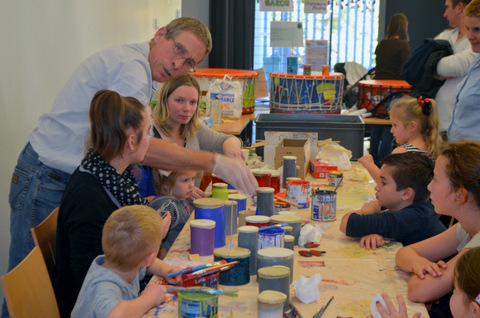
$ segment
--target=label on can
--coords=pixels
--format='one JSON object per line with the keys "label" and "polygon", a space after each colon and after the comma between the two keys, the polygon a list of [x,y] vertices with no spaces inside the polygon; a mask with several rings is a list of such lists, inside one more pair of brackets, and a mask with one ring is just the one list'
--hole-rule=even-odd
{"label": "label on can", "polygon": [[342,182],[343,177],[343,173],[339,171],[330,171],[328,174],[328,182],[330,186],[332,186],[336,187],[337,185],[342,186],[343,184],[343,180]]}
{"label": "label on can", "polygon": [[302,180],[290,180],[286,182],[287,198],[293,202],[298,204],[302,206],[302,208],[308,208],[310,204],[310,182]]}
{"label": "label on can", "polygon": [[321,190],[317,189],[312,192],[312,219],[320,221],[332,221],[336,220],[336,192],[327,190]]}
{"label": "label on can", "polygon": [[275,228],[273,229],[268,230],[260,232],[259,231],[258,238],[258,249],[271,248],[273,247],[282,248],[284,247],[284,241],[285,231],[281,228]]}

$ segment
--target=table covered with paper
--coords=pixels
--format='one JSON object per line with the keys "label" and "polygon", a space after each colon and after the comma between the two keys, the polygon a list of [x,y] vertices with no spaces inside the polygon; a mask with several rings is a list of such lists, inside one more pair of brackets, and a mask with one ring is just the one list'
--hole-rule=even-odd
{"label": "table covered with paper", "polygon": [[[376,250],[367,250],[359,247],[359,239],[346,237],[338,228],[343,214],[359,209],[367,201],[375,198],[374,183],[357,162],[352,162],[352,168],[348,171],[344,171],[343,185],[338,188],[337,193],[336,220],[331,222],[322,222],[311,219],[311,208],[291,210],[302,217],[303,227],[307,226],[319,231],[320,236],[319,245],[315,250],[326,251],[320,256],[307,257],[299,255],[299,251],[310,249],[299,246],[294,246],[294,265],[293,280],[296,285],[302,276],[301,282],[315,276],[317,284],[297,291],[290,285],[290,298],[292,304],[302,317],[312,317],[334,296],[322,317],[365,317],[371,313],[370,305],[375,294],[387,292],[396,305],[395,295],[400,294],[406,299],[409,316],[416,312],[421,312],[423,316],[428,316],[424,304],[408,302],[407,284],[410,274],[403,272],[395,266],[395,254],[402,244],[387,241],[386,245]],[[238,289],[238,297],[219,296],[218,317],[257,317],[257,308],[258,284],[255,276],[251,276],[249,284],[241,286],[218,286],[222,289],[229,290]],[[170,250],[165,260],[169,264],[185,267],[213,261],[213,256],[201,257],[199,261],[189,261],[190,236],[190,226],[187,224]],[[174,317],[178,316],[177,301],[174,299],[150,311],[145,317]],[[307,178],[311,183],[313,190],[318,188],[332,190],[333,187],[328,186],[328,179],[315,179],[309,174]],[[227,236],[227,243],[237,246],[237,235]],[[296,292],[306,303],[300,300]]]}

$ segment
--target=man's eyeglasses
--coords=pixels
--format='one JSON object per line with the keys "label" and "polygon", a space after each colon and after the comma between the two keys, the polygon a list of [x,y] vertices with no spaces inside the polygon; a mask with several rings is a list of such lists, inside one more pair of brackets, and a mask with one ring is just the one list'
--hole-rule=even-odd
{"label": "man's eyeglasses", "polygon": [[188,53],[185,48],[181,45],[177,44],[175,40],[172,38],[173,44],[174,42],[173,52],[176,57],[185,60],[183,66],[187,71],[195,71],[195,67],[197,63],[196,63],[194,59],[187,57]]}

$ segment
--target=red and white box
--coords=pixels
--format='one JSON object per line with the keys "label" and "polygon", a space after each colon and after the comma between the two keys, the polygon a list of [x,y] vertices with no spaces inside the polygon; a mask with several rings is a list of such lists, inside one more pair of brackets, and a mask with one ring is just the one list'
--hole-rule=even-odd
{"label": "red and white box", "polygon": [[322,163],[318,160],[314,159],[310,159],[310,163],[309,164],[310,168],[310,172],[315,178],[319,178],[323,179],[328,177],[328,172],[330,171],[337,170],[337,166],[325,164],[326,163]]}

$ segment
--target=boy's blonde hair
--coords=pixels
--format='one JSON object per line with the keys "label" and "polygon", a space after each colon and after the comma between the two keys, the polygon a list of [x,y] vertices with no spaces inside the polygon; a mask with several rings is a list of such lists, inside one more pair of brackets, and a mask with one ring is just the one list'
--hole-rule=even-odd
{"label": "boy's blonde hair", "polygon": [[172,172],[167,176],[161,173],[157,169],[153,169],[153,186],[155,190],[158,194],[169,195],[167,196],[172,196],[172,191],[176,183],[177,178],[188,173],[196,173],[193,171],[178,171]]}
{"label": "boy's blonde hair", "polygon": [[396,117],[405,125],[411,121],[417,122],[420,130],[420,132],[424,139],[427,147],[427,153],[434,158],[436,158],[438,153],[441,142],[441,138],[439,132],[439,122],[436,102],[432,99],[417,99],[410,96],[403,96],[392,103],[389,113],[390,117]]}
{"label": "boy's blonde hair", "polygon": [[[198,95],[197,102],[200,98],[200,88],[196,79],[189,74],[185,74],[176,77],[168,81],[163,84],[159,96],[159,100],[152,113],[152,117],[157,123],[163,133],[168,136],[171,136],[173,128],[168,124],[167,120],[170,115],[168,107],[168,98],[177,88],[184,86],[190,86],[196,88]],[[197,105],[197,109],[191,119],[187,124],[182,124],[180,128],[180,134],[185,139],[188,134],[189,138],[188,141],[194,137],[200,128],[198,121],[199,116],[198,113],[198,103]]]}
{"label": "boy's blonde hair", "polygon": [[123,207],[113,212],[107,220],[104,226],[102,234],[102,246],[106,260],[116,268],[123,271],[127,271],[135,269],[141,262],[146,257],[153,253],[157,253],[162,240],[163,224],[162,218],[157,211],[150,207],[142,205],[132,205]]}

